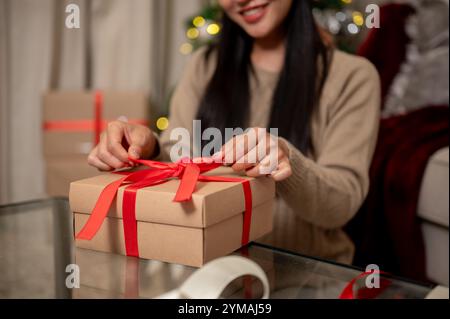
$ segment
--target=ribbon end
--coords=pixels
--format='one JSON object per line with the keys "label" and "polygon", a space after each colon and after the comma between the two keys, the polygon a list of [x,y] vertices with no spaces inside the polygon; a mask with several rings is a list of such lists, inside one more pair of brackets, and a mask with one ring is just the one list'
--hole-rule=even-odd
{"label": "ribbon end", "polygon": [[187,197],[185,196],[175,196],[173,200],[173,202],[186,202],[191,200],[192,198],[192,196]]}
{"label": "ribbon end", "polygon": [[80,240],[91,240],[92,238],[93,237],[86,234],[82,233],[82,231],[80,231],[77,235],[76,233],[75,239]]}
{"label": "ribbon end", "polygon": [[78,240],[90,240],[90,238],[83,236],[77,236],[79,235],[75,236],[75,239]]}

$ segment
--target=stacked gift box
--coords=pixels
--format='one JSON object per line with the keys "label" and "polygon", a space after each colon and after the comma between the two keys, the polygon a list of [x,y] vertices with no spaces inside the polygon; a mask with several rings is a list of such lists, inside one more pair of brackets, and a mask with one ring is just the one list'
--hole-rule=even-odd
{"label": "stacked gift box", "polygon": [[98,171],[87,164],[87,156],[92,149],[99,140],[100,134],[109,121],[115,120],[121,116],[126,115],[129,121],[148,125],[149,111],[148,97],[142,92],[91,91],[54,91],[43,95],[43,145],[46,175],[46,191],[49,196],[68,196],[70,182],[80,179],[98,175]]}

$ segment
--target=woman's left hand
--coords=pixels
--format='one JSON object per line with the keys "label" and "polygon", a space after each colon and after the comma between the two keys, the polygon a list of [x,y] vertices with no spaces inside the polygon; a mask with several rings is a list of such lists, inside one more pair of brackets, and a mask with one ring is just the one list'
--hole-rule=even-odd
{"label": "woman's left hand", "polygon": [[235,171],[241,171],[245,170],[247,176],[256,177],[264,175],[269,175],[276,181],[281,181],[292,175],[292,171],[288,155],[288,149],[284,142],[277,137],[270,134],[264,128],[251,128],[243,134],[234,137],[221,147],[221,151],[213,155],[212,160],[219,161],[232,166]]}

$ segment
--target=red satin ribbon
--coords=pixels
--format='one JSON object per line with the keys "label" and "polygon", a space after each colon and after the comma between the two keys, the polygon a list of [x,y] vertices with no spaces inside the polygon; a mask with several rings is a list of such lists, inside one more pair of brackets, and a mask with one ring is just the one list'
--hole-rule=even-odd
{"label": "red satin ribbon", "polygon": [[140,292],[140,263],[139,259],[135,258],[126,258],[125,277],[125,288],[124,297],[127,299],[138,299]]}
{"label": "red satin ribbon", "polygon": [[94,145],[97,145],[100,141],[100,136],[102,128],[101,126],[103,107],[103,95],[101,91],[97,91],[95,92],[94,103],[94,128],[95,126],[94,135]]}
{"label": "red satin ribbon", "polygon": [[339,299],[371,299],[375,298],[385,290],[392,282],[388,280],[380,277],[380,288],[371,288],[365,287],[358,290],[356,298],[353,291],[355,285],[358,280],[363,278],[369,275],[376,274],[387,274],[378,270],[373,272],[364,272],[360,274],[351,280],[345,287],[341,293]]}
{"label": "red satin ribbon", "polygon": [[[253,298],[253,294],[252,283],[253,279],[252,276],[248,275],[247,275],[243,277],[244,294],[244,298],[247,299],[251,299]],[[240,252],[242,257],[243,256],[249,258],[250,256],[247,245],[246,247],[241,248]]]}
{"label": "red satin ribbon", "polygon": [[[102,91],[97,90],[94,94],[94,120],[65,120],[47,121],[43,123],[43,129],[46,131],[56,131],[79,132],[94,132],[93,139],[94,145],[99,144],[101,132],[107,127],[108,121],[102,119],[104,100]],[[149,123],[147,121],[138,119],[132,119],[127,122],[134,124],[139,124],[146,125]]]}
{"label": "red satin ribbon", "polygon": [[[45,121],[43,124],[43,129],[47,131],[56,131],[77,132],[90,132],[95,131],[95,122],[92,120],[56,120],[54,121]],[[134,124],[138,124],[147,125],[149,121],[138,119],[129,119],[128,122]],[[109,121],[105,120],[102,120],[100,126],[102,131],[106,128]]]}
{"label": "red satin ribbon", "polygon": [[109,211],[111,205],[117,195],[119,187],[125,186],[122,204],[122,210],[126,252],[128,256],[139,257],[137,230],[137,224],[135,211],[136,203],[136,194],[139,189],[163,183],[172,178],[180,178],[180,183],[174,199],[175,202],[190,201],[196,185],[198,181],[207,182],[237,182],[242,183],[244,192],[245,206],[243,229],[241,241],[242,246],[248,244],[249,240],[252,210],[252,196],[250,184],[248,180],[243,178],[239,178],[215,176],[206,176],[201,174],[221,166],[219,163],[194,163],[189,160],[184,160],[177,163],[165,163],[148,160],[137,160],[129,159],[134,162],[149,167],[149,169],[132,172],[121,172],[124,176],[118,180],[107,185],[102,191],[88,220],[82,229],[76,236],[77,239],[89,240],[93,238],[100,228]]}

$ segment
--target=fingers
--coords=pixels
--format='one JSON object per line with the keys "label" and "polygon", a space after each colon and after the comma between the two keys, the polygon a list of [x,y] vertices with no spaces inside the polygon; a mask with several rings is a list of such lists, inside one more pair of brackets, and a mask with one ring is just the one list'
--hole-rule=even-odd
{"label": "fingers", "polygon": [[238,159],[232,167],[236,171],[240,171],[245,170],[256,165],[264,159],[268,155],[277,157],[278,148],[277,141],[269,134],[265,132],[264,136],[259,136],[258,139],[257,145],[248,151],[245,155]]}
{"label": "fingers", "polygon": [[213,157],[197,157],[192,159],[192,162],[198,164],[203,163],[210,164],[214,162],[215,161],[211,158]]}
{"label": "fingers", "polygon": [[247,148],[248,147],[247,142],[245,139],[245,135],[244,134],[242,135],[236,136],[223,145],[221,151],[223,155],[223,162],[226,164],[231,164],[235,162],[237,157],[236,153],[242,154],[240,156],[244,155]]}
{"label": "fingers", "polygon": [[232,168],[236,171],[246,170],[246,175],[252,177],[257,177],[263,175],[270,175],[276,181],[280,181],[285,179],[292,175],[292,171],[289,159],[282,145],[279,145],[279,140],[265,131],[260,131],[256,129],[256,137],[242,135],[234,138],[224,145],[223,150],[218,156],[223,155],[226,163],[233,162]]}
{"label": "fingers", "polygon": [[258,142],[265,138],[267,134],[266,130],[261,128],[250,128],[246,133],[236,136],[222,146],[221,153],[222,151],[224,163],[228,164],[232,164],[238,162],[245,163],[244,156],[252,149],[258,144]]}
{"label": "fingers", "polygon": [[246,175],[252,177],[257,177],[263,175],[268,175],[270,174],[277,169],[278,165],[278,159],[276,156],[276,154],[272,153],[263,158],[258,164],[251,169],[246,171]]}
{"label": "fingers", "polygon": [[[231,164],[233,169],[237,171],[247,170],[248,174],[256,176],[270,174],[278,167],[278,160],[286,156],[284,151],[283,145],[279,145],[279,139],[266,132],[266,129],[260,128],[251,128],[244,134],[236,136],[222,146],[221,151],[215,154],[211,157],[212,161],[220,163]],[[265,159],[264,163],[261,162]]]}
{"label": "fingers", "polygon": [[104,163],[111,167],[115,169],[117,169],[125,167],[125,162],[119,159],[115,156],[108,150],[108,146],[107,142],[103,142],[101,141],[98,145],[97,157]]}
{"label": "fingers", "polygon": [[284,156],[279,160],[276,161],[268,156],[263,159],[260,163],[250,170],[246,171],[246,175],[252,177],[256,177],[266,175],[270,175],[276,182],[286,179],[292,175],[292,169],[288,158]]}
{"label": "fingers", "polygon": [[135,159],[144,158],[148,158],[153,154],[156,142],[155,138],[150,129],[144,126],[140,125],[128,125],[125,130],[125,136],[130,146],[128,150],[127,156]]}
{"label": "fingers", "polygon": [[134,159],[140,159],[141,157],[142,152],[142,148],[140,146],[136,145],[131,145],[129,149],[128,150],[128,156]]}
{"label": "fingers", "polygon": [[122,144],[125,134],[127,123],[120,121],[114,121],[109,123],[106,133],[106,150],[103,146],[104,143],[100,142],[101,147],[98,149],[102,151],[102,156],[109,161],[117,163],[117,161],[113,159],[110,159],[110,154],[116,159],[124,163],[128,162],[128,153],[125,149]]}
{"label": "fingers", "polygon": [[88,157],[88,164],[95,167],[101,171],[111,171],[113,168],[100,160],[97,155],[98,149],[98,147],[95,147],[91,152]]}
{"label": "fingers", "polygon": [[144,126],[131,124],[126,121],[118,120],[109,123],[107,129],[102,135],[99,143],[90,154],[88,158],[88,163],[93,166],[106,171],[114,169],[119,169],[124,167],[133,166],[129,161],[129,157],[137,159],[148,156],[153,152],[155,145],[155,139],[150,129]]}
{"label": "fingers", "polygon": [[292,175],[292,169],[289,161],[287,157],[286,157],[281,160],[279,164],[278,169],[271,173],[272,178],[276,181],[281,181],[285,179],[286,179]]}
{"label": "fingers", "polygon": [[128,155],[122,144],[124,137],[126,123],[121,121],[114,121],[109,123],[106,131],[101,136],[99,144],[93,149],[88,157],[88,163],[91,165],[96,167],[101,170],[106,171],[122,168],[128,165]]}

